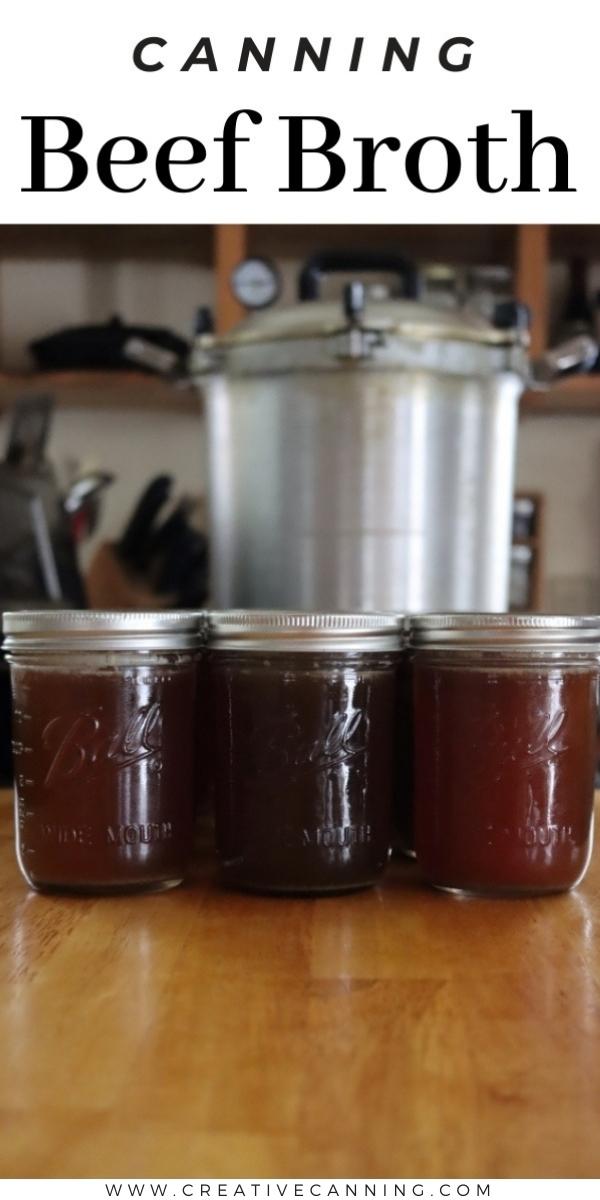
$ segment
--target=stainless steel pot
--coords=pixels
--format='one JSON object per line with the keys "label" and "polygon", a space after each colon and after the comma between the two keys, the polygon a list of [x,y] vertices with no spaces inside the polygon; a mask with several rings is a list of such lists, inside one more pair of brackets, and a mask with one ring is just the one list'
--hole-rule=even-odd
{"label": "stainless steel pot", "polygon": [[[213,602],[218,606],[401,611],[504,610],[507,606],[518,401],[523,388],[532,384],[522,306],[501,305],[492,323],[471,313],[425,307],[414,298],[414,274],[397,261],[409,298],[367,302],[361,283],[347,286],[343,305],[314,299],[321,268],[341,265],[329,258],[312,263],[300,279],[306,303],[253,315],[228,337],[200,336],[194,355],[194,370],[206,396]],[[594,358],[598,351],[591,339],[579,339],[538,369],[543,376]],[[351,267],[374,265],[353,257]]]}

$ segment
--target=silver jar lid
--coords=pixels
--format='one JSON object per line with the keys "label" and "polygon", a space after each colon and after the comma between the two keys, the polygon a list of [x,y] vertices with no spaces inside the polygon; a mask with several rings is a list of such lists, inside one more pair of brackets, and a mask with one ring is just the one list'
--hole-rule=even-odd
{"label": "silver jar lid", "polygon": [[428,646],[447,649],[469,647],[504,650],[517,649],[556,649],[588,650],[595,654],[600,651],[600,616],[592,616],[492,613],[460,613],[438,614],[412,615],[409,622],[409,641],[414,646]]}
{"label": "silver jar lid", "polygon": [[269,610],[228,610],[208,613],[209,645],[216,650],[273,651],[359,652],[363,653],[398,650],[401,644],[402,618],[390,613],[324,613]]}
{"label": "silver jar lid", "polygon": [[170,611],[151,612],[99,610],[45,610],[5,612],[3,616],[4,649],[13,654],[29,651],[41,652],[86,651],[115,651],[160,650],[171,651],[195,649],[206,640],[206,616],[198,612]]}

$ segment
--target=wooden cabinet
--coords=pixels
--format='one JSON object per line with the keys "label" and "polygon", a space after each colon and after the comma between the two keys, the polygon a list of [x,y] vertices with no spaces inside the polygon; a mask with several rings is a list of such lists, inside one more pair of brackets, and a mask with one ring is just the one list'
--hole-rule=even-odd
{"label": "wooden cabinet", "polygon": [[[532,355],[540,355],[549,343],[549,284],[551,255],[567,258],[572,251],[600,259],[600,227],[562,227],[555,229],[538,225],[514,226],[283,226],[203,225],[199,226],[33,227],[0,227],[0,262],[9,255],[41,260],[49,256],[104,262],[124,260],[186,262],[214,271],[215,322],[218,332],[226,332],[242,318],[243,311],[230,290],[231,269],[248,254],[266,255],[296,265],[317,249],[332,246],[392,247],[419,261],[445,261],[468,264],[481,262],[510,264],[514,268],[516,296],[532,307]],[[0,374],[0,407],[9,403],[26,388],[51,388],[61,403],[76,406],[149,405],[191,410],[196,402],[191,392],[134,372],[95,372],[45,376]],[[600,412],[600,376],[575,377],[547,392],[525,394],[522,404],[523,414]]]}

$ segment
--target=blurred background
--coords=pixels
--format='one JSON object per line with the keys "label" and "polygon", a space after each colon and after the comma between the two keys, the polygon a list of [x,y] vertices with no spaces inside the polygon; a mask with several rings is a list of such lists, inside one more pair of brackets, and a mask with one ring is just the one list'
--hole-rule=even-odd
{"label": "blurred background", "polygon": [[[357,244],[375,253],[399,253],[417,266],[421,300],[449,312],[467,305],[489,317],[501,300],[515,296],[531,309],[531,354],[535,357],[561,338],[600,331],[600,227],[262,227],[41,227],[0,229],[0,442],[14,463],[50,463],[60,504],[70,510],[64,537],[72,536],[83,589],[70,583],[65,600],[140,604],[157,594],[165,604],[203,603],[207,596],[207,546],[190,535],[206,533],[205,425],[202,389],[191,388],[185,375],[195,332],[228,332],[257,301],[276,307],[296,303],[298,275],[304,261],[320,250],[342,251]],[[520,400],[510,596],[512,608],[581,611],[600,609],[600,374],[593,370],[535,392],[526,390]],[[190,570],[186,578],[172,578],[164,556],[148,575],[141,568],[116,582],[112,564],[102,560],[102,547],[125,541],[140,498],[154,479],[155,535],[176,512],[177,560],[189,550]],[[381,301],[394,292],[388,274],[374,270],[366,279],[367,296]],[[343,282],[338,273],[322,279],[322,299],[338,300]],[[265,279],[237,271],[248,258],[265,260]],[[26,397],[35,401],[32,412],[15,427],[14,403]],[[45,575],[49,601],[61,600],[60,590],[48,560]],[[4,529],[19,529],[10,498],[4,492]],[[1,555],[5,562],[13,545],[5,532]],[[43,555],[44,535],[37,532],[36,552]]]}

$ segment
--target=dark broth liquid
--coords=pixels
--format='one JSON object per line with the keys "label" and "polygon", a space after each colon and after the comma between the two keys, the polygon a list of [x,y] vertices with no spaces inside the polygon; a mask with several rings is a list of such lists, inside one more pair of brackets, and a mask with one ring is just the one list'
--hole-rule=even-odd
{"label": "dark broth liquid", "polygon": [[394,849],[413,857],[415,852],[414,805],[414,764],[413,695],[412,656],[403,651],[399,664],[398,675],[397,737],[396,794],[394,809]]}
{"label": "dark broth liquid", "polygon": [[182,880],[189,853],[193,826],[194,754],[196,667],[193,661],[170,663],[167,657],[158,664],[81,671],[13,665],[13,727],[18,859],[24,876],[33,887],[88,890],[167,886]]}
{"label": "dark broth liquid", "polygon": [[395,712],[397,686],[396,655],[314,655],[309,652],[271,654],[216,651],[209,654],[209,683],[212,711],[212,763],[216,810],[217,844],[224,882],[244,888],[292,892],[333,891],[370,885],[381,875],[389,856],[394,778]]}
{"label": "dark broth liquid", "polygon": [[590,853],[596,759],[597,671],[590,666],[470,666],[425,662],[418,654],[414,665],[416,849],[425,877],[438,886],[467,891],[531,892],[564,890],[573,887],[585,873]]}

